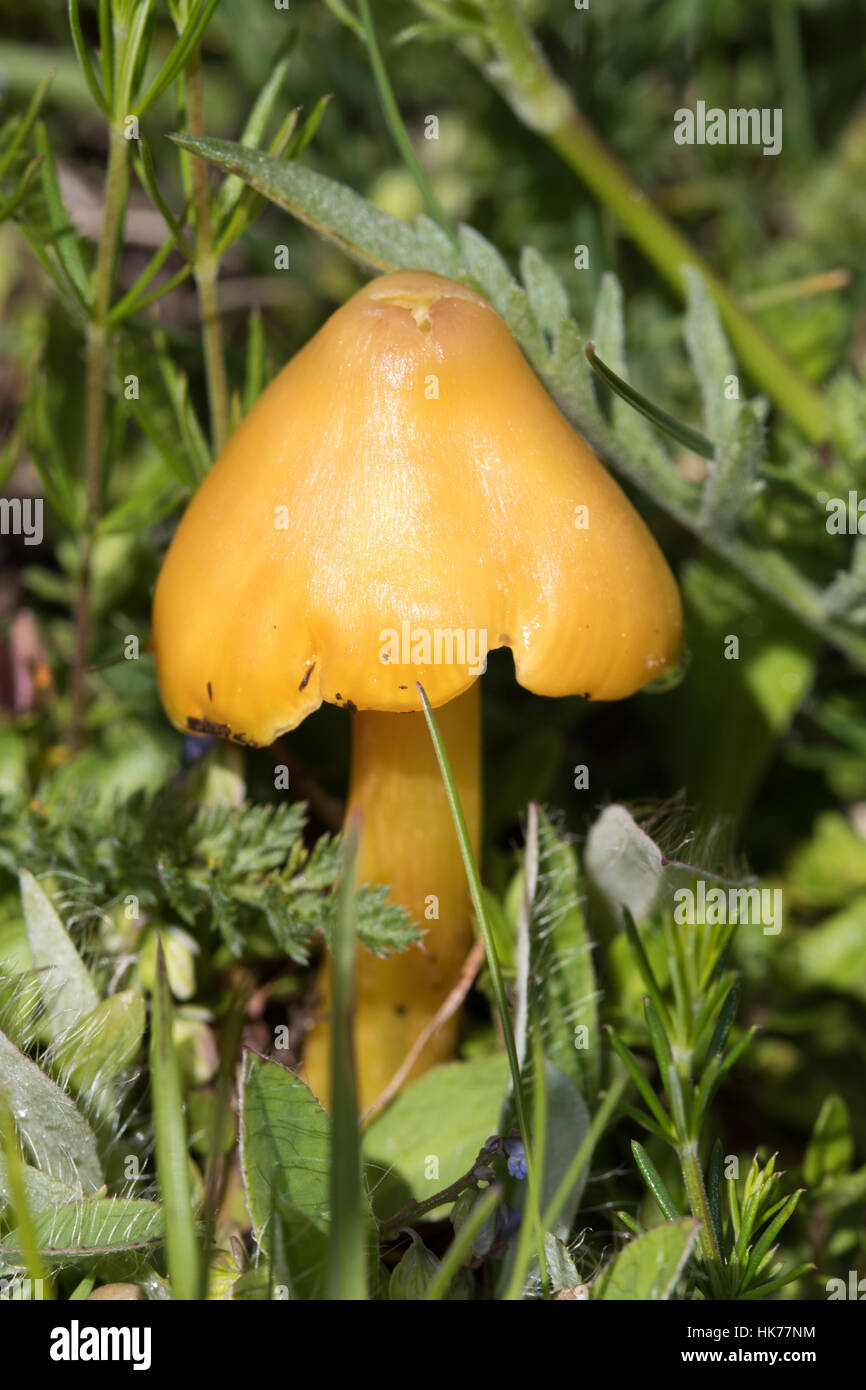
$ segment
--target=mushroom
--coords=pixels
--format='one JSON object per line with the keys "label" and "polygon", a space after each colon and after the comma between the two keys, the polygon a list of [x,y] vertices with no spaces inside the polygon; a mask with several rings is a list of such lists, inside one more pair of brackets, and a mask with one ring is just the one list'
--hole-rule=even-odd
{"label": "mushroom", "polygon": [[[235,432],[190,502],[165,558],[154,597],[153,642],[161,698],[171,720],[182,730],[218,735],[251,746],[268,745],[328,700],[353,712],[353,747],[347,812],[361,812],[358,881],[386,884],[424,930],[423,943],[383,960],[359,949],[355,1036],[361,1106],[367,1107],[389,1083],[418,1035],[452,990],[472,941],[471,912],[460,855],[415,684],[420,681],[438,715],[476,851],[480,832],[480,677],[489,649],[510,646],[518,682],[538,695],[618,700],[658,677],[678,659],[682,610],[676,584],[652,535],[622,492],[545,392],[495,309],[471,288],[425,272],[403,271],[376,278],[347,301],[273,380]],[[304,1067],[313,1091],[328,1102],[327,969],[320,1012],[306,1043]],[[413,1077],[453,1053],[458,1020],[452,1018],[427,1044],[412,1069]]]}

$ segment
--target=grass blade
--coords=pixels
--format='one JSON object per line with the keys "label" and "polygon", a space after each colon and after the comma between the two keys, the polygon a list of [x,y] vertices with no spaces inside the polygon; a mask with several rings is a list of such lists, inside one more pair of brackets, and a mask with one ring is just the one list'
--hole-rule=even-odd
{"label": "grass blade", "polygon": [[358,841],[358,823],[350,823],[344,838],[344,855],[332,945],[333,983],[331,1069],[332,1121],[330,1189],[331,1218],[328,1249],[328,1296],[330,1300],[366,1300],[367,1292],[364,1212],[356,1079],[352,1027],[354,1004],[356,946],[355,921],[355,870]]}
{"label": "grass blade", "polygon": [[464,1224],[444,1255],[439,1268],[424,1294],[424,1301],[439,1301],[445,1296],[452,1281],[469,1251],[478,1233],[492,1216],[503,1194],[502,1188],[494,1184],[489,1187],[475,1204]]}
{"label": "grass blade", "polygon": [[397,147],[418,189],[430,217],[454,240],[454,232],[427,177],[422,169],[405,127],[389,80],[374,26],[369,0],[360,0],[360,14],[372,69],[386,123]]}
{"label": "grass blade", "polygon": [[7,1177],[15,1226],[19,1233],[29,1278],[35,1283],[40,1280],[45,1299],[53,1299],[54,1295],[50,1281],[45,1280],[33,1218],[28,1203],[25,1187],[23,1165],[11,1109],[4,1095],[0,1093],[0,1145],[5,1156]]}

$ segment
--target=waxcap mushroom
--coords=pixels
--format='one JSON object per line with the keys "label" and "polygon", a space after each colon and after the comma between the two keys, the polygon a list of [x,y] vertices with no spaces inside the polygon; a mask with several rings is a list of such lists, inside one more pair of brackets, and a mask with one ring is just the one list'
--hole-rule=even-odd
{"label": "waxcap mushroom", "polygon": [[466,286],[422,271],[402,271],[376,278],[347,301],[273,380],[228,442],[191,501],[165,558],[154,598],[153,639],[162,702],[176,726],[264,746],[299,723],[324,700],[362,710],[417,711],[419,679],[436,707],[456,697],[478,679],[487,650],[510,646],[519,683],[541,695],[621,699],[651,681],[676,661],[681,643],[681,606],[676,584],[654,539],[625,496],[542,387],[499,315],[483,297]]}

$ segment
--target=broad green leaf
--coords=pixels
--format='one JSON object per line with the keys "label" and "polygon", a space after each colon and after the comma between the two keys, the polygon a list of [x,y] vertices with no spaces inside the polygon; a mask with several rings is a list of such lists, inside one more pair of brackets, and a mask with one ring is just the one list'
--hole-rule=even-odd
{"label": "broad green leaf", "polygon": [[[164,1231],[163,1212],[157,1203],[141,1199],[97,1197],[66,1203],[35,1214],[34,1224],[40,1252],[49,1263],[62,1263],[99,1258],[122,1252],[146,1251],[162,1240]],[[0,1240],[0,1261],[13,1263],[20,1254],[18,1232],[14,1230]]]}
{"label": "broad green leaf", "polygon": [[328,1299],[328,1234],[309,1215],[281,1199],[277,1199],[275,1217],[276,1228],[271,1238],[271,1254],[275,1283],[284,1282],[288,1284],[290,1298],[307,1301]]}
{"label": "broad green leaf", "polygon": [[98,1190],[104,1183],[94,1135],[73,1101],[4,1035],[0,1032],[0,1085],[12,1112],[17,1129],[40,1171],[86,1195]]}
{"label": "broad green leaf", "polygon": [[240,1135],[242,1168],[249,1212],[256,1239],[263,1244],[275,1197],[280,1197],[312,1220],[323,1232],[329,1224],[330,1120],[314,1095],[298,1076],[278,1064],[247,1053],[241,1100]]}
{"label": "broad green leaf", "polygon": [[508,1061],[502,1053],[439,1066],[405,1088],[387,1109],[370,1124],[364,1136],[364,1155],[367,1165],[374,1211],[385,1220],[409,1200],[424,1200],[468,1171],[487,1138],[498,1131],[500,1112],[509,1077]]}
{"label": "broad green leaf", "polygon": [[56,1038],[73,1026],[94,1009],[99,1001],[99,995],[76,948],[48,897],[29,871],[22,868],[19,876],[23,909],[34,966],[41,971],[41,990],[47,1022],[52,1038]]}
{"label": "broad green leaf", "polygon": [[670,1298],[697,1239],[699,1223],[688,1217],[668,1222],[630,1241],[620,1253],[603,1269],[591,1286],[590,1295],[592,1300],[619,1301],[662,1301]]}

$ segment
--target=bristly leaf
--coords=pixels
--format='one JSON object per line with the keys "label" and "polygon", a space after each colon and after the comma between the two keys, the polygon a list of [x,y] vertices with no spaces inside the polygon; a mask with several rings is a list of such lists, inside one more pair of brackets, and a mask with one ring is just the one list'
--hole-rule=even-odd
{"label": "bristly leaf", "polygon": [[[146,1253],[162,1242],[165,1230],[163,1211],[157,1203],[141,1199],[98,1197],[60,1204],[42,1211],[35,1217],[34,1226],[40,1256],[51,1266],[99,1260],[122,1253]],[[21,1232],[17,1228],[0,1239],[0,1267],[7,1262],[14,1263],[21,1258]]]}
{"label": "bristly leaf", "polygon": [[76,1025],[98,1005],[99,995],[87,969],[51,901],[29,871],[23,868],[19,875],[23,910],[34,964],[41,973],[40,983],[47,1024],[54,1039]]}
{"label": "bristly leaf", "polygon": [[249,185],[303,223],[335,243],[351,257],[366,268],[379,272],[415,265],[413,232],[406,223],[381,211],[352,190],[306,168],[232,142],[175,135],[173,139],[182,148],[209,160],[228,173],[242,176]]}
{"label": "bristly leaf", "polygon": [[0,1032],[0,1082],[19,1134],[42,1172],[84,1195],[96,1192],[104,1183],[94,1134],[73,1101],[4,1035]]}
{"label": "bristly leaf", "polygon": [[544,1055],[576,1083],[586,1097],[594,1096],[599,1082],[600,1048],[597,1003],[597,989],[590,941],[582,911],[577,854],[572,844],[541,809],[538,813],[538,881],[531,909],[530,938],[530,973],[539,995],[535,1012],[542,1025]]}
{"label": "bristly leaf", "polygon": [[109,1115],[116,1104],[116,1088],[111,1084],[118,1075],[137,1055],[141,1045],[146,1021],[144,1000],[139,991],[130,989],[104,999],[84,1018],[62,1036],[51,1050],[47,1059],[51,1072],[64,1086],[78,1096],[86,1111],[91,1104],[99,1114]]}
{"label": "bristly leaf", "polygon": [[702,526],[730,533],[747,514],[765,484],[757,475],[763,452],[763,430],[753,406],[746,404],[741,409],[729,433],[716,450],[701,497],[700,520]]}
{"label": "bristly leaf", "polygon": [[700,384],[703,407],[703,420],[706,433],[718,445],[724,443],[731,434],[741,407],[736,372],[736,364],[725,335],[717,308],[708,293],[702,275],[693,267],[684,267],[686,291],[685,339],[694,370]]}
{"label": "bristly leaf", "polygon": [[631,1241],[601,1272],[591,1286],[590,1298],[594,1299],[640,1301],[670,1299],[696,1243],[699,1223],[686,1217],[666,1223]]}
{"label": "bristly leaf", "polygon": [[559,277],[544,257],[534,247],[525,247],[520,254],[520,274],[528,295],[532,311],[538,324],[553,344],[563,320],[569,316],[568,295]]}
{"label": "bristly leaf", "polygon": [[458,233],[458,242],[464,266],[471,278],[500,314],[505,314],[513,278],[507,264],[496,248],[485,238],[471,227],[462,225]]}

